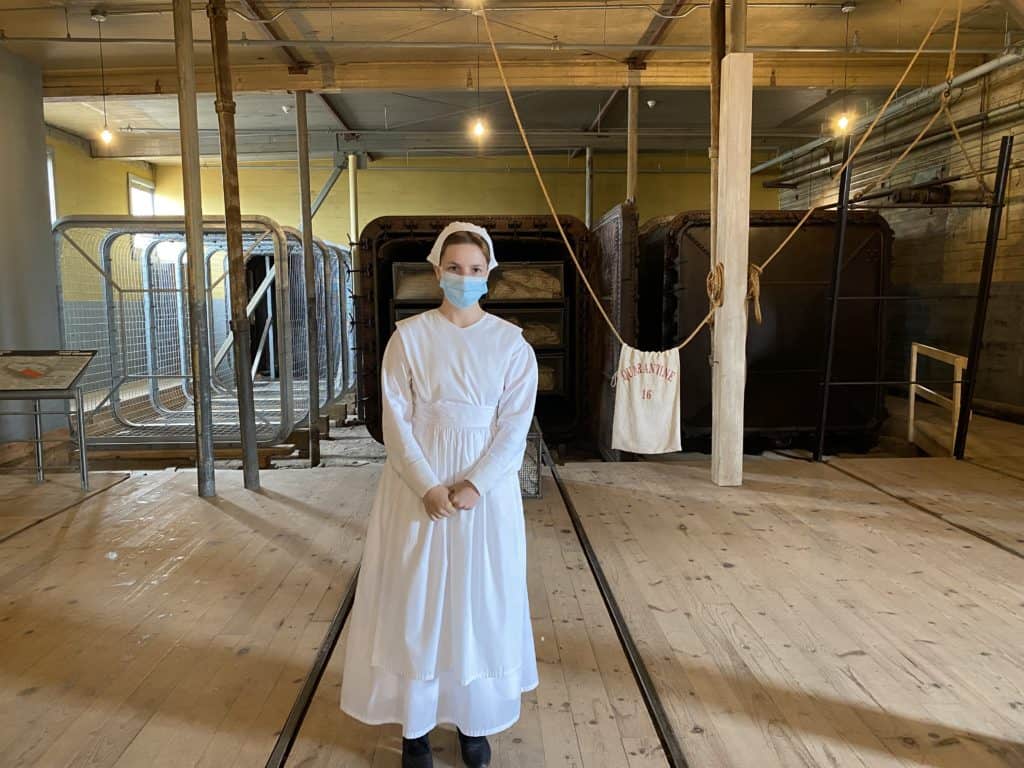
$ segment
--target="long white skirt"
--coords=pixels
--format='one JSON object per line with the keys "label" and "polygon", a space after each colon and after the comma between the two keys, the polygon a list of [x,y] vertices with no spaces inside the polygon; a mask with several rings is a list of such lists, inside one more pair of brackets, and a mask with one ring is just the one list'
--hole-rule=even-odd
{"label": "long white skirt", "polygon": [[[388,461],[385,466],[370,514],[361,569],[349,623],[340,702],[343,711],[368,724],[400,723],[406,738],[420,737],[441,722],[456,725],[469,736],[487,735],[506,729],[519,719],[521,694],[539,685],[527,594],[525,521],[517,475],[511,474],[483,496],[477,506],[436,522],[427,517],[423,505]],[[442,484],[459,481],[487,446],[493,433],[494,408],[453,403],[431,403],[418,406],[413,431]]]}

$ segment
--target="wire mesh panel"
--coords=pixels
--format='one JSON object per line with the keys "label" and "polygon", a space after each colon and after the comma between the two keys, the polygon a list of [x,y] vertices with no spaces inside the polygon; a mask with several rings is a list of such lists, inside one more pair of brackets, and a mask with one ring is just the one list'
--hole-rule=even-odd
{"label": "wire mesh panel", "polygon": [[330,392],[331,386],[329,373],[330,367],[330,336],[333,331],[329,313],[330,309],[327,300],[327,292],[329,253],[324,242],[314,238],[315,277],[316,297],[316,311],[318,322],[318,349],[319,393],[320,405],[326,404],[330,399]]}
{"label": "wire mesh panel", "polygon": [[331,243],[325,243],[327,255],[328,308],[325,314],[329,338],[331,381],[330,386],[332,398],[337,398],[347,393],[351,388],[354,376],[350,374],[351,356],[354,352],[348,342],[350,324],[349,317],[351,310],[351,293],[348,287],[349,251]]}
{"label": "wire mesh panel", "polygon": [[[184,236],[184,220],[171,217],[70,217],[56,224],[55,235],[63,348],[97,349],[97,356],[83,378],[87,409],[86,430],[90,444],[162,446],[194,441],[194,417],[189,336],[188,265]],[[253,381],[258,440],[263,444],[278,442],[288,436],[296,422],[305,418],[308,399],[305,351],[305,306],[302,276],[301,247],[295,260],[291,240],[275,222],[264,217],[245,217],[242,223],[248,309],[253,344],[247,361]],[[204,220],[204,300],[208,309],[214,439],[222,445],[239,442],[238,404],[234,380],[234,354],[230,318],[231,281],[229,276],[223,218]],[[327,381],[326,361],[322,378]]]}
{"label": "wire mesh panel", "polygon": [[542,462],[542,444],[543,436],[535,417],[528,433],[523,462],[518,473],[521,495],[525,498],[540,498],[542,494],[541,470]]}

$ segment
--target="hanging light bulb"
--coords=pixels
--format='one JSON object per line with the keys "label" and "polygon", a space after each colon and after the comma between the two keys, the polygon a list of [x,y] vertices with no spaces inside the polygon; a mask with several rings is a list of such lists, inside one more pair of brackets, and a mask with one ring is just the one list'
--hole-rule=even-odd
{"label": "hanging light bulb", "polygon": [[844,113],[839,116],[836,121],[836,126],[839,133],[844,134],[848,131],[850,123],[849,117]]}
{"label": "hanging light bulb", "polygon": [[102,24],[106,19],[106,14],[99,10],[92,11],[92,18],[97,24],[101,74],[101,94],[102,98],[104,126],[100,134],[100,138],[104,144],[109,145],[113,139],[113,135],[109,128],[108,123],[106,99],[105,74],[105,70],[103,54],[102,31]]}
{"label": "hanging light bulb", "polygon": [[477,118],[474,122],[472,128],[472,132],[476,138],[481,138],[487,133],[487,127],[485,122],[481,118]]}

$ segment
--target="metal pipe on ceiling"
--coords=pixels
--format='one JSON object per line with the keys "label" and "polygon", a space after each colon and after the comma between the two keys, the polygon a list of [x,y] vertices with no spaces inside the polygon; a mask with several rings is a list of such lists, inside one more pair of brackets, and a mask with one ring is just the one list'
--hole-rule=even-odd
{"label": "metal pipe on ceiling", "polygon": [[[958,120],[958,129],[962,136],[1010,119],[1015,120],[1024,115],[1024,101],[1020,101],[992,109],[982,114],[974,115]],[[772,184],[798,184],[818,175],[829,174],[842,163],[837,158],[809,168],[802,168],[773,180]],[[913,131],[879,146],[868,146],[858,157],[861,161],[873,159],[890,151],[904,147],[913,136]],[[917,148],[921,149],[953,137],[951,128],[943,128],[927,134],[919,141]],[[946,183],[940,180],[934,183]]]}
{"label": "metal pipe on ceiling", "polygon": [[[673,16],[661,13],[648,2],[626,3],[620,2],[607,4],[565,5],[511,4],[487,9],[489,14],[508,12],[553,12],[623,10],[632,11],[644,11],[663,18],[681,18],[695,11],[709,8],[711,3],[694,3],[684,13]],[[290,12],[327,11],[332,10],[349,12],[358,11],[457,12],[471,14],[473,9],[462,6],[435,6],[391,4],[347,4],[339,0],[335,2],[307,3],[292,5],[266,4],[269,10],[277,9],[277,16]],[[171,4],[108,5],[103,9],[107,16],[147,15],[172,12]],[[832,10],[842,9],[844,4],[840,2],[762,2],[751,5],[750,9],[777,9]],[[6,12],[27,12],[64,11],[63,6],[22,6],[2,9]],[[192,10],[201,11],[205,7],[203,3],[195,3]],[[266,23],[262,20],[247,18],[242,14],[237,15],[255,23]]]}
{"label": "metal pipe on ceiling", "polygon": [[[877,124],[883,125],[897,117],[920,107],[938,98],[949,88],[955,88],[974,81],[1001,69],[1024,61],[1024,47],[969,70],[954,78],[948,83],[944,83],[911,93],[905,96],[893,100]],[[831,144],[836,138],[831,136],[818,139],[784,153],[770,160],[753,167],[751,171],[752,175],[803,156],[817,149]],[[874,118],[874,115],[866,115],[858,120],[850,130],[851,135],[867,129]]]}

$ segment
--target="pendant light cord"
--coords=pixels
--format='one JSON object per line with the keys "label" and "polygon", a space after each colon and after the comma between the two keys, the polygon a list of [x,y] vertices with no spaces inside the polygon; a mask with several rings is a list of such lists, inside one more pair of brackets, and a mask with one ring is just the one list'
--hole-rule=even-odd
{"label": "pendant light cord", "polygon": [[101,92],[103,109],[104,123],[104,128],[109,130],[107,114],[105,76],[105,69],[103,52],[102,33],[102,23],[98,20],[97,22],[101,71]]}

